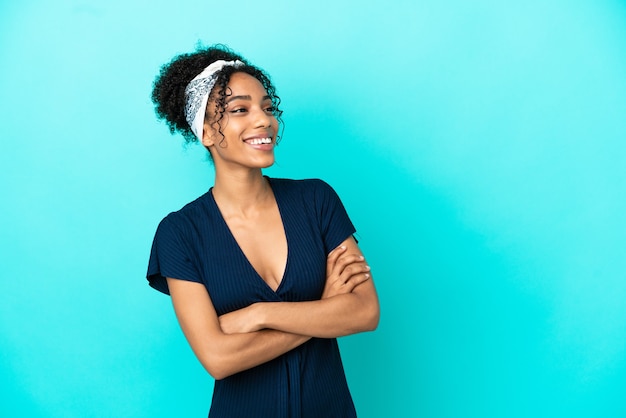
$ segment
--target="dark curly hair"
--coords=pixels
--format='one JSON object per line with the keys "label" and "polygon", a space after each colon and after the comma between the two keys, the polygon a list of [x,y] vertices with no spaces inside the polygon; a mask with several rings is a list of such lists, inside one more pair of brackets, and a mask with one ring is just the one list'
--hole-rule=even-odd
{"label": "dark curly hair", "polygon": [[155,106],[155,112],[158,118],[166,122],[172,135],[178,131],[184,138],[187,143],[197,142],[198,138],[193,133],[185,117],[185,89],[189,82],[200,73],[209,65],[218,60],[239,60],[245,64],[236,68],[228,66],[219,71],[217,79],[210,96],[211,100],[215,100],[216,107],[213,121],[219,123],[223,117],[226,105],[225,101],[227,97],[227,85],[232,75],[237,72],[247,73],[255,78],[262,84],[271,100],[275,116],[283,129],[282,112],[279,108],[281,98],[276,94],[276,90],[269,77],[263,70],[250,64],[247,60],[224,45],[219,44],[207,47],[197,47],[196,52],[177,55],[168,63],[162,66],[159,73],[154,82],[151,98]]}

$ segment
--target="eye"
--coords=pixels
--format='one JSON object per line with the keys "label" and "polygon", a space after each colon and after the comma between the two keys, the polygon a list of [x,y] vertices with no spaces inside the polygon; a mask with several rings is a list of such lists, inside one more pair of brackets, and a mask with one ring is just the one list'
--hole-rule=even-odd
{"label": "eye", "polygon": [[231,110],[228,111],[231,113],[244,113],[248,110],[246,108],[242,107],[236,107]]}
{"label": "eye", "polygon": [[271,103],[269,103],[263,108],[266,113],[269,114],[274,115],[272,116],[279,117],[282,113],[282,111],[278,109],[278,108],[275,104]]}

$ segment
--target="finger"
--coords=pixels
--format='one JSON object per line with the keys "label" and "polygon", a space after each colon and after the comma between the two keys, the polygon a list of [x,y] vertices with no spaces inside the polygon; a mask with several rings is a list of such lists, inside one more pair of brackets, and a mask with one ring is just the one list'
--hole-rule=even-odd
{"label": "finger", "polygon": [[330,257],[331,255],[336,256],[337,256],[344,252],[348,248],[344,245],[339,245],[341,246],[336,247],[332,250],[330,252],[328,255]]}
{"label": "finger", "polygon": [[367,265],[366,264],[363,256],[356,254],[352,254],[350,255],[345,255],[339,258],[339,259],[336,263],[336,270],[338,274],[342,274],[347,269],[350,271],[359,271],[353,269],[359,266],[363,267]]}
{"label": "finger", "polygon": [[342,272],[339,277],[338,281],[344,284],[353,276],[361,274],[369,273],[370,269],[369,265],[364,262],[359,262],[357,263],[353,263],[346,267]]}
{"label": "finger", "polygon": [[370,273],[364,273],[362,274],[352,275],[344,285],[343,287],[346,292],[344,293],[348,293],[353,291],[356,287],[370,279],[371,277]]}
{"label": "finger", "polygon": [[349,252],[346,250],[342,255],[341,253],[339,259],[344,258],[349,258],[354,257],[359,258],[363,258],[363,256],[361,253],[357,252]]}
{"label": "finger", "polygon": [[367,265],[360,257],[352,255],[348,257],[343,257],[337,262],[332,271],[327,273],[326,286],[342,287],[351,275],[362,273],[367,271]]}
{"label": "finger", "polygon": [[344,268],[348,265],[354,263],[362,262],[364,261],[364,257],[362,255],[358,254],[343,254],[338,258],[337,263],[338,264],[342,266]]}
{"label": "finger", "polygon": [[330,252],[327,258],[327,271],[329,272],[333,270],[336,263],[340,256],[346,251],[346,247],[342,245],[342,246],[337,247]]}

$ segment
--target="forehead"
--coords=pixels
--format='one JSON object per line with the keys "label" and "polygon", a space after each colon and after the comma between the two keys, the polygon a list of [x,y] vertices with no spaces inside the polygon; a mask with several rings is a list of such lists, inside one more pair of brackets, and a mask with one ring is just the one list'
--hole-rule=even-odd
{"label": "forehead", "polygon": [[254,77],[246,73],[241,72],[237,72],[232,74],[227,86],[228,87],[227,96],[234,95],[249,95],[254,96],[258,95],[266,97],[267,93],[261,82]]}

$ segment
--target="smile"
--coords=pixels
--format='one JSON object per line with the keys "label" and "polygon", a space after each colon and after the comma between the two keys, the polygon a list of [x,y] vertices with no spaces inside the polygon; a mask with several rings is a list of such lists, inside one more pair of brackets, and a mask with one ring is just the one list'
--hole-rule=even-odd
{"label": "smile", "polygon": [[272,142],[272,138],[268,137],[264,138],[254,138],[245,140],[243,141],[251,145],[271,144]]}

